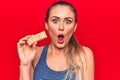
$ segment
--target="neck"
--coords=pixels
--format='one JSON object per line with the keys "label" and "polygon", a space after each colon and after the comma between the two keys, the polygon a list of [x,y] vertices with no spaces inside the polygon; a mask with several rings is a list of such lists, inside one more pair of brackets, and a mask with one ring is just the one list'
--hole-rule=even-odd
{"label": "neck", "polygon": [[58,48],[56,47],[52,44],[49,45],[50,53],[50,54],[58,56],[65,56],[66,52],[66,47],[64,48]]}

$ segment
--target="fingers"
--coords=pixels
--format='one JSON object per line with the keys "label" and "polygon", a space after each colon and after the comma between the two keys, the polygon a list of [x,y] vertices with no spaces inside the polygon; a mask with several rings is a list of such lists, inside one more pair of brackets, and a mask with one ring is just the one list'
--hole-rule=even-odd
{"label": "fingers", "polygon": [[19,42],[22,41],[26,41],[31,37],[33,36],[31,35],[27,35],[29,36],[26,36],[20,39]]}
{"label": "fingers", "polygon": [[19,48],[25,45],[32,47],[35,47],[37,43],[38,42],[34,42],[33,45],[28,45],[27,40],[33,36],[34,35],[30,35],[26,36],[20,39],[18,43],[17,44],[17,45]]}
{"label": "fingers", "polygon": [[26,36],[20,39],[18,43],[17,44],[18,47],[22,47],[23,45],[27,45],[27,41],[31,36],[32,35],[27,35],[29,36]]}

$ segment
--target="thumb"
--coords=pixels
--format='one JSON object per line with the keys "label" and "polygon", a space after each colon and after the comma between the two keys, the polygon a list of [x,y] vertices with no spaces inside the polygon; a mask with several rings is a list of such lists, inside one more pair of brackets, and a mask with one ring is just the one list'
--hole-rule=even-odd
{"label": "thumb", "polygon": [[36,47],[37,43],[38,42],[34,42],[33,45],[33,47]]}

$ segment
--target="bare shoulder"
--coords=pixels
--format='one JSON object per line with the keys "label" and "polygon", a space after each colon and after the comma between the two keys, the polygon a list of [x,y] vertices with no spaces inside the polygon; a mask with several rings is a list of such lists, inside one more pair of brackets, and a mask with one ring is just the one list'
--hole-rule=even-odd
{"label": "bare shoulder", "polygon": [[42,51],[44,47],[45,46],[38,47],[37,45],[36,49],[36,53],[33,63],[34,68],[35,68],[41,55]]}
{"label": "bare shoulder", "polygon": [[86,61],[82,64],[84,64],[84,80],[94,80],[94,57],[93,52],[90,48],[83,46],[84,53],[85,53],[84,57],[84,61]]}
{"label": "bare shoulder", "polygon": [[40,51],[41,53],[44,46],[39,46],[41,47],[37,46],[36,49],[37,50],[36,55],[39,54],[40,54]]}
{"label": "bare shoulder", "polygon": [[94,58],[93,51],[89,48],[85,46],[83,46],[83,51],[84,49],[86,59],[93,59]]}

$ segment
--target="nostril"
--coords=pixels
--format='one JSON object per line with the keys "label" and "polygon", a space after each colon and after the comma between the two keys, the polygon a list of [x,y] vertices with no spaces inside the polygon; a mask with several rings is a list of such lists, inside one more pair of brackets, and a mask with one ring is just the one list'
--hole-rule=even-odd
{"label": "nostril", "polygon": [[61,29],[59,28],[60,31],[63,31],[65,29]]}

